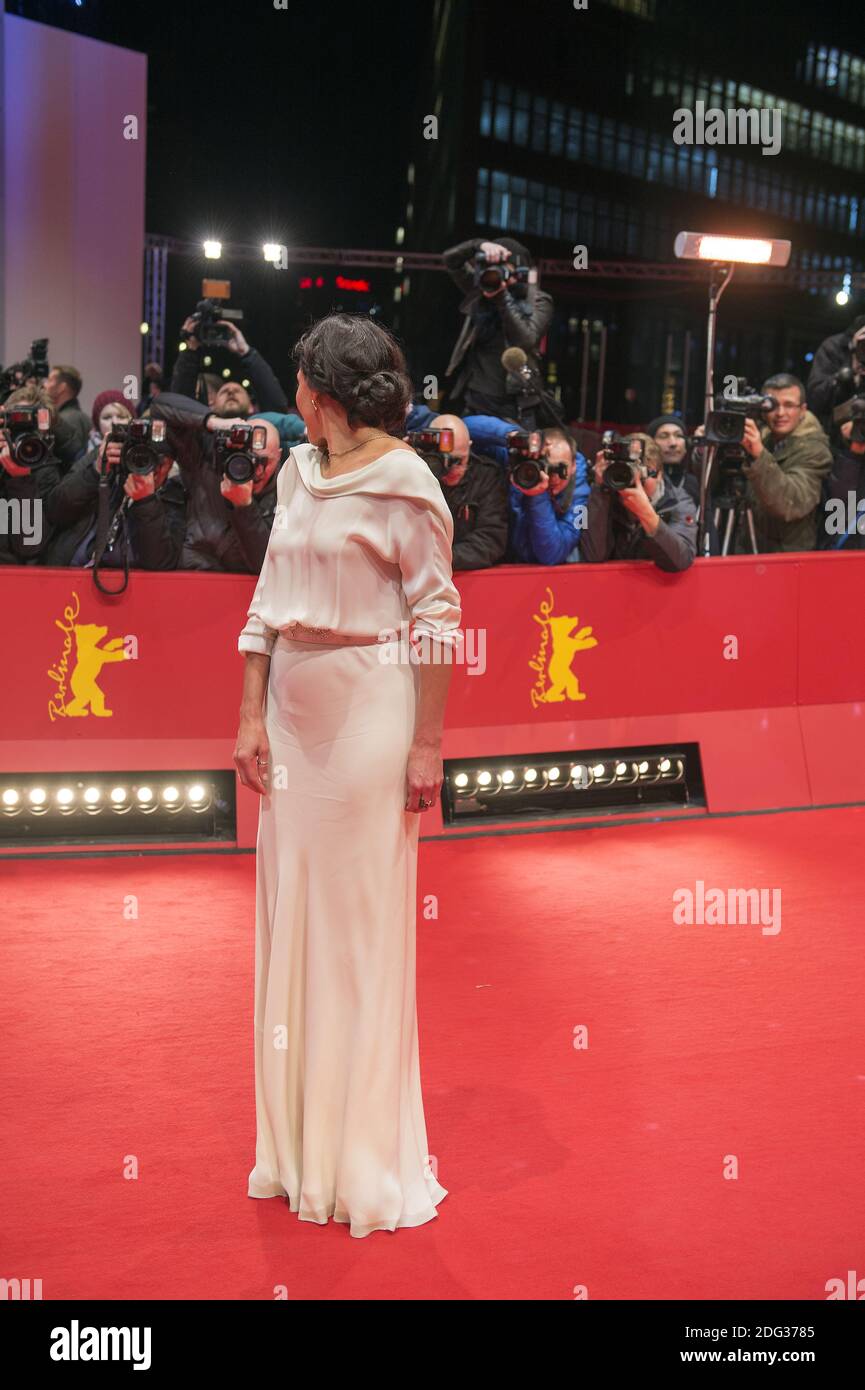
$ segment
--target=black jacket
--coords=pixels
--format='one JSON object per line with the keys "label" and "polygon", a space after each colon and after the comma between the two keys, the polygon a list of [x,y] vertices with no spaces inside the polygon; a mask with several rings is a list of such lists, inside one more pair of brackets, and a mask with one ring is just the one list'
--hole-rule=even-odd
{"label": "black jacket", "polygon": [[[270,366],[255,349],[251,348],[246,355],[237,359],[250,383],[250,392],[257,410],[282,413],[288,413],[289,408],[286,396]],[[201,371],[201,348],[195,350],[189,349],[179,353],[173,368],[170,389],[171,393],[195,398],[198,377]]]}
{"label": "black jacket", "polygon": [[499,464],[470,453],[468,466],[461,481],[452,487],[442,483],[442,492],[454,521],[452,567],[454,571],[486,568],[501,562],[506,552],[508,533],[508,483]]}
{"label": "black jacket", "polygon": [[[48,516],[48,503],[60,480],[61,473],[57,458],[52,454],[25,477],[12,477],[0,466],[0,503],[12,503],[13,508],[4,507],[4,511],[10,519],[10,528],[0,530],[0,564],[21,565],[42,561],[50,536],[50,520]],[[11,525],[16,503],[24,526],[12,532]],[[25,542],[24,528],[33,532],[33,543]]]}
{"label": "black jacket", "polygon": [[54,434],[55,438],[54,451],[63,469],[67,469],[87,451],[91,425],[91,420],[80,407],[78,399],[73,398],[58,409],[54,426]]}
{"label": "black jacket", "polygon": [[186,397],[163,392],[153,401],[151,416],[166,421],[169,451],[178,462],[184,495],[174,486],[168,498],[160,502],[161,515],[156,515],[141,549],[140,564],[145,569],[187,569],[259,574],[266,552],[276,506],[277,468],[262,491],[245,507],[236,507],[220,493],[220,477],[213,460],[214,439],[204,428],[204,422],[211,413],[207,406]]}
{"label": "black jacket", "polygon": [[[52,492],[46,506],[52,532],[40,562],[50,566],[69,566],[74,563],[87,564],[93,555],[98,514],[100,475],[95,465],[99,448],[94,448],[76,462]],[[126,505],[126,523],[129,546],[129,566],[140,566],[138,553],[142,540],[148,542],[147,530],[153,527],[153,508],[148,506],[155,498]],[[109,515],[113,516],[126,498],[119,474],[109,481]],[[110,567],[123,566],[125,548],[121,529],[116,545],[103,556],[103,564]]]}
{"label": "black jacket", "polygon": [[582,562],[596,563],[609,560],[650,559],[661,569],[670,572],[682,571],[691,566],[696,554],[697,530],[695,504],[687,493],[665,478],[664,493],[655,509],[662,521],[653,537],[649,537],[638,522],[608,489],[593,484],[588,502],[586,527],[581,540],[580,553]]}
{"label": "black jacket", "polygon": [[[477,237],[442,252],[445,268],[465,295],[459,307],[464,321],[446,370],[446,377],[458,373],[450,388],[452,397],[460,397],[467,388],[493,399],[507,400],[505,370],[500,363],[501,354],[507,347],[518,347],[525,351],[530,365],[539,374],[541,370],[538,347],[548,328],[553,314],[553,302],[550,295],[530,283],[525,301],[517,299],[507,290],[487,300],[474,284],[470,265],[483,240]],[[474,311],[484,304],[499,315],[495,333],[488,341],[477,343],[478,329]]]}

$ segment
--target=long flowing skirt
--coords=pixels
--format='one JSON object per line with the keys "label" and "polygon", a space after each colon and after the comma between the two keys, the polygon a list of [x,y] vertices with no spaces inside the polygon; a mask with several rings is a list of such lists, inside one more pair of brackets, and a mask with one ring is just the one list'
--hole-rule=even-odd
{"label": "long flowing skirt", "polygon": [[286,1196],[301,1220],[349,1222],[352,1236],[422,1224],[437,1216],[436,1206],[446,1195],[429,1154],[420,1080],[415,973],[416,888],[419,815],[405,811],[405,775],[418,695],[418,669],[409,662],[387,664],[378,646],[337,646],[279,638],[272,652],[265,721],[270,743],[270,794],[262,799],[257,844],[256,952],[254,1022],[257,1157],[247,1188],[250,1197]]}

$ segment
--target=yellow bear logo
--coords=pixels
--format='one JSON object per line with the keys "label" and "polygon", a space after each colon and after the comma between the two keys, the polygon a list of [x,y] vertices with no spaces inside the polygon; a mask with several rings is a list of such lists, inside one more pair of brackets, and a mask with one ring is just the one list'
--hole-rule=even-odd
{"label": "yellow bear logo", "polygon": [[[571,669],[572,660],[576,653],[599,645],[590,625],[575,630],[579,623],[578,617],[567,615],[553,616],[554,598],[552,590],[547,585],[546,594],[533,618],[543,630],[538,650],[528,664],[537,674],[529,697],[534,708],[541,703],[561,702],[565,700],[582,701],[587,697],[580,689],[578,678]],[[553,651],[547,654],[551,638]]]}
{"label": "yellow bear logo", "polygon": [[103,646],[99,645],[107,635],[108,627],[92,624],[75,624],[73,629],[76,642],[76,662],[70,677],[69,685],[73,698],[64,707],[63,713],[68,716],[86,716],[89,712],[100,717],[110,717],[114,712],[106,707],[104,694],[96,681],[105,663],[126,660],[122,636],[113,638]]}
{"label": "yellow bear logo", "polygon": [[562,615],[548,618],[553,648],[547,670],[550,685],[544,695],[545,702],[555,702],[567,699],[577,701],[584,700],[587,696],[580,690],[578,678],[570,668],[575,653],[597,646],[597,639],[592,635],[592,627],[587,625],[574,634],[573,630],[580,621],[577,617]]}

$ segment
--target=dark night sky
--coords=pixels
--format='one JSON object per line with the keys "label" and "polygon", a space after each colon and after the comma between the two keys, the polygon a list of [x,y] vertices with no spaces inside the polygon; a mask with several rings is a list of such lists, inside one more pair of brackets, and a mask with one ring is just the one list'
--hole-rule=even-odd
{"label": "dark night sky", "polygon": [[68,0],[10,0],[7,11],[148,53],[149,73],[147,231],[197,238],[217,226],[225,240],[258,241],[270,222],[274,239],[301,244],[391,246],[404,184],[416,63],[421,61],[432,14],[429,5],[385,0],[358,6],[326,0],[289,0],[288,10],[275,10],[270,0],[85,0],[80,9]]}
{"label": "dark night sky", "polygon": [[[7,11],[148,54],[146,231],[200,242],[207,235],[229,242],[391,248],[404,206],[414,104],[416,65],[423,62],[432,9],[409,0],[378,0],[371,5],[290,0],[287,11],[274,10],[271,0],[85,0],[80,9],[68,0],[7,0]],[[280,275],[264,265],[173,256],[169,258],[165,367],[171,368],[180,324],[199,298],[202,274],[231,279],[231,304],[244,310],[244,332],[270,361],[291,396],[295,377],[288,357],[291,344],[310,320],[334,307],[365,311],[374,305],[386,323],[392,302],[392,274],[355,271],[373,280],[373,293],[367,298],[334,290],[332,267],[324,291],[298,292],[299,273],[315,267],[293,267]],[[237,359],[219,352],[216,367],[235,367]]]}

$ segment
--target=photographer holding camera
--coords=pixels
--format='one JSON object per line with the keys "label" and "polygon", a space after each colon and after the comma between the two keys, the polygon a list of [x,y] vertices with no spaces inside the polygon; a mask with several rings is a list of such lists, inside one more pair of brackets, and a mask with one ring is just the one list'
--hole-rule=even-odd
{"label": "photographer holding camera", "polygon": [[104,495],[105,549],[99,564],[114,569],[138,565],[137,550],[148,520],[134,515],[132,504],[140,494],[141,479],[149,477],[157,490],[163,486],[173,463],[154,435],[150,420],[135,420],[129,404],[118,390],[107,390],[95,398],[92,415],[95,427],[91,449],[75,462],[50,495],[46,510],[53,532],[40,561],[49,566],[90,567],[100,544],[100,498]]}
{"label": "photographer holding camera", "polygon": [[609,560],[647,559],[666,572],[679,572],[689,568],[695,559],[697,542],[696,507],[690,496],[665,477],[661,448],[649,435],[636,433],[619,440],[609,439],[595,457],[594,481],[588,503],[586,528],[581,547],[581,557],[585,562],[597,563]]}
{"label": "photographer holding camera", "polygon": [[188,569],[259,574],[264,558],[276,508],[276,473],[284,453],[276,425],[261,418],[225,412],[232,395],[224,389],[218,394],[216,410],[186,397],[164,392],[152,402],[152,419],[165,421],[172,455],[177,459],[183,492],[174,484],[170,496],[154,500],[154,511],[159,513],[155,544],[152,532],[141,550],[141,566],[148,569]]}
{"label": "photographer holding camera", "polygon": [[453,518],[452,567],[454,571],[486,568],[501,562],[505,556],[508,534],[508,508],[505,482],[499,464],[474,454],[469,430],[459,417],[452,415],[434,416],[419,432],[410,432],[406,439],[426,461],[441,485],[443,495]]}
{"label": "photographer holding camera", "polygon": [[[557,424],[560,418],[544,389],[538,350],[553,316],[552,296],[538,289],[529,251],[510,237],[495,241],[472,239],[443,252],[445,268],[465,295],[458,309],[465,319],[446,371],[448,379],[457,374],[449,393],[453,402],[464,398],[462,414],[487,414],[513,420],[525,428],[534,429],[540,419]],[[525,354],[526,362],[507,369],[501,361],[507,349],[518,349]]]}
{"label": "photographer holding camera", "polygon": [[496,461],[508,479],[509,533],[508,562],[554,564],[579,562],[581,533],[586,515],[585,508],[590,486],[586,461],[569,432],[561,426],[551,426],[542,431],[525,431],[518,429],[509,421],[477,414],[465,419],[479,455]]}
{"label": "photographer holding camera", "polygon": [[832,409],[865,389],[865,314],[854,319],[844,331],[829,336],[821,344],[814,357],[807,383],[807,404],[832,442],[837,445],[841,437],[832,420]]}
{"label": "photographer holding camera", "polygon": [[575,440],[562,428],[555,426],[541,432],[539,453],[531,452],[518,458],[511,454],[509,495],[510,523],[508,558],[509,562],[554,565],[577,562],[582,558],[581,543],[590,487],[586,459],[577,451]]}
{"label": "photographer holding camera", "polygon": [[0,564],[22,565],[42,560],[50,533],[46,506],[60,479],[60,470],[53,446],[53,409],[44,393],[34,384],[12,390],[0,407],[0,509],[5,523],[0,531]]}
{"label": "photographer holding camera", "polygon": [[[817,541],[819,513],[823,483],[832,465],[832,453],[829,442],[817,419],[807,408],[805,386],[797,377],[780,372],[767,379],[762,386],[763,395],[772,395],[775,407],[764,412],[765,424],[761,427],[750,417],[745,420],[742,446],[747,456],[742,470],[747,483],[747,497],[753,516],[758,552],[765,553],[813,550]],[[736,551],[743,549],[744,537],[740,533]]]}
{"label": "photographer holding camera", "polygon": [[[170,392],[200,400],[198,388],[202,367],[201,361],[202,345],[198,333],[205,333],[208,352],[219,346],[238,357],[243,374],[250,382],[252,395],[259,410],[283,413],[288,411],[287,398],[270,366],[255,349],[251,348],[237,324],[225,319],[216,318],[217,307],[207,300],[200,303],[196,312],[185,320],[181,330],[187,342],[187,349],[179,352],[173,368]],[[231,411],[235,416],[247,416],[253,412],[253,403],[249,393],[237,383],[227,382],[220,395],[230,386],[235,388],[237,400]],[[209,336],[218,332],[220,337],[211,341]],[[220,406],[213,402],[211,407],[219,412]]]}

